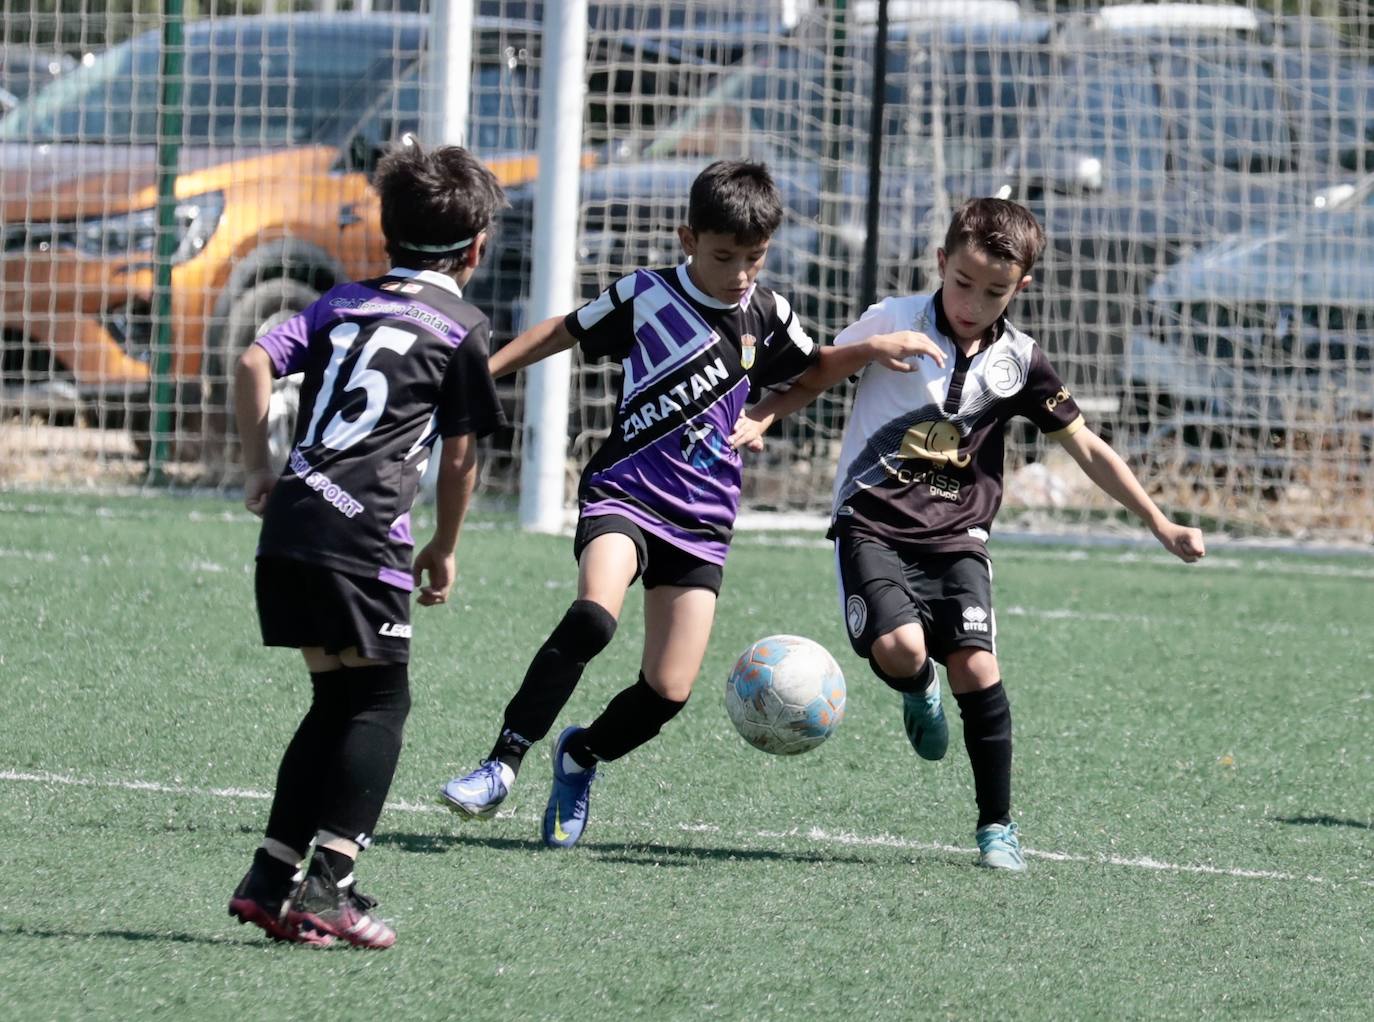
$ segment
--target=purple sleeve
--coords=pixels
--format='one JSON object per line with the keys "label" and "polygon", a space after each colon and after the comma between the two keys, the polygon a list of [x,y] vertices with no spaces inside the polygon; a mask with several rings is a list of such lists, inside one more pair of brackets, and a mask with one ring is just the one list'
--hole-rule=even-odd
{"label": "purple sleeve", "polygon": [[302,371],[308,351],[315,304],[292,316],[257,339],[255,343],[267,351],[272,361],[275,373],[278,378]]}

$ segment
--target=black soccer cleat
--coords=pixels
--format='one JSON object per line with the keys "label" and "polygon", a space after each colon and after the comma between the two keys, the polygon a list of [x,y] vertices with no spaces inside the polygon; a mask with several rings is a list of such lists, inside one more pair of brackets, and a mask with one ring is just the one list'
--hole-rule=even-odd
{"label": "black soccer cleat", "polygon": [[258,871],[250,868],[234,891],[228,906],[229,915],[238,919],[241,924],[250,923],[257,926],[277,941],[327,947],[333,942],[328,934],[304,933],[288,919],[289,901],[292,890],[289,886],[284,890],[275,890],[260,877]]}
{"label": "black soccer cleat", "polygon": [[291,900],[286,915],[287,924],[303,934],[311,934],[325,939],[338,938],[358,947],[384,949],[395,944],[396,934],[391,926],[370,914],[377,906],[377,900],[358,891],[354,873],[336,882],[327,864],[317,852],[306,877]]}

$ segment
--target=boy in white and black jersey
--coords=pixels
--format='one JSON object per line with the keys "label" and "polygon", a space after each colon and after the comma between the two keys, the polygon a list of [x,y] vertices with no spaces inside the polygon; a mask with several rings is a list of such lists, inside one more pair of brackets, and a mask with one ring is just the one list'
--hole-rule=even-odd
{"label": "boy in white and black jersey", "polygon": [[[317,944],[339,941],[382,949],[396,940],[392,927],[371,915],[376,902],[360,893],[353,879],[354,860],[371,839],[396,767],[409,706],[410,599],[417,586],[421,606],[444,604],[455,577],[454,551],[478,471],[474,441],[504,422],[488,366],[488,321],[461,293],[485,251],[487,226],[506,200],[493,174],[464,149],[445,146],[426,153],[411,140],[380,160],[374,182],[381,198],[382,226],[393,268],[379,278],[336,286],[303,311],[264,334],[240,357],[236,379],[236,414],[245,467],[245,505],[264,519],[257,553],[256,596],[264,645],[300,648],[312,682],[314,700],[283,755],[264,839],[228,907],[231,914],[281,940]],[[286,467],[269,464],[265,424],[273,377],[303,373],[299,420]],[[439,457],[435,534],[416,556],[409,511],[430,457]],[[292,880],[312,845],[314,851],[302,881]]]}
{"label": "boy in white and black jersey", "polygon": [[[1006,200],[977,198],[956,210],[938,257],[943,287],[934,294],[887,298],[836,337],[838,349],[903,328],[927,336],[943,354],[902,375],[874,365],[862,375],[844,435],[835,484],[831,537],[835,542],[843,613],[853,648],[882,680],[902,694],[905,730],[918,755],[934,761],[943,757],[949,741],[934,661],[943,663],[964,723],[964,740],[974,775],[978,819],[975,831],[982,866],[1013,870],[1026,868],[1010,812],[1011,716],[996,655],[996,628],[986,542],[1002,498],[1004,426],[1019,415],[1062,444],[1093,482],[1144,521],[1165,548],[1186,562],[1205,555],[1201,531],[1173,523],[1160,511],[1119,456],[1086,425],[1077,405],[1041,349],[1005,318],[1011,299],[1026,287],[1045,240],[1041,226],[1025,208]],[[804,376],[789,394],[770,397],[750,411],[737,439],[754,440],[773,420],[806,404],[808,381]]]}
{"label": "boy in white and black jersey", "polygon": [[569,848],[581,838],[588,818],[589,788],[599,762],[617,760],[654,737],[685,705],[705,654],[739,500],[742,461],[732,437],[747,402],[772,389],[784,389],[804,371],[834,383],[876,358],[900,371],[904,357],[926,350],[929,343],[908,333],[871,337],[842,351],[816,346],[785,299],[756,281],[783,212],[776,188],[763,164],[719,160],[699,174],[690,192],[688,223],[678,230],[687,261],[675,267],[634,270],[584,307],[532,327],[492,357],[497,377],[579,344],[586,358],[616,358],[623,368],[612,433],[588,462],[579,487],[579,519],[573,549],[579,568],[577,597],[536,654],[508,707],[494,748],[478,768],[445,784],[440,794],[456,812],[475,818],[489,818],[508,795],[529,746],[546,736],[590,661],[610,643],[629,587],[638,579],[644,587],[645,631],[641,673],[586,727],[565,728],[554,747],[554,784],[543,818],[542,840],[551,847]]}

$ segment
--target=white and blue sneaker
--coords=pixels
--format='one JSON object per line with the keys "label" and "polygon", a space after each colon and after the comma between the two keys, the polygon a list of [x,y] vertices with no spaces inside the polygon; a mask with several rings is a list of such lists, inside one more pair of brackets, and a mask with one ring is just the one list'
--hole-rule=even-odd
{"label": "white and blue sneaker", "polygon": [[941,691],[939,677],[937,673],[930,686],[923,692],[902,693],[904,727],[910,743],[920,757],[932,761],[940,760],[946,755],[949,736],[947,722],[941,702]]}
{"label": "white and blue sneaker", "polygon": [[976,830],[976,839],[979,850],[978,866],[989,868],[1017,872],[1025,871],[1027,867],[1020,847],[1018,835],[1019,829],[1014,822],[1006,825],[998,824],[989,824]]}
{"label": "white and blue sneaker", "polygon": [[584,832],[588,816],[590,787],[596,775],[596,769],[568,770],[564,765],[566,747],[570,738],[586,729],[571,725],[560,734],[553,751],[553,785],[542,823],[542,839],[547,846],[555,848],[570,848],[578,842]]}
{"label": "white and blue sneaker", "polygon": [[470,818],[485,819],[493,816],[508,795],[514,776],[510,768],[497,760],[486,760],[475,770],[463,776],[452,779],[440,789],[441,802],[455,812]]}

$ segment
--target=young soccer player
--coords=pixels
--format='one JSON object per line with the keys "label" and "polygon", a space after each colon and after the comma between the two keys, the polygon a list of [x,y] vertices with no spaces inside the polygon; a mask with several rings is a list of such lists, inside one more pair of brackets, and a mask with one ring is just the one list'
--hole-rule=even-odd
{"label": "young soccer player", "polygon": [[[461,147],[443,147],[426,152],[410,141],[385,156],[376,171],[383,231],[393,268],[380,277],[333,288],[314,304],[259,338],[239,360],[236,378],[236,413],[246,473],[245,505],[264,519],[257,553],[256,594],[264,645],[300,648],[311,680],[314,698],[281,760],[264,840],[229,904],[229,913],[281,940],[324,945],[337,938],[360,947],[389,948],[396,932],[372,914],[377,902],[358,891],[353,862],[369,842],[394,775],[409,707],[410,598],[418,585],[421,606],[444,604],[455,578],[455,548],[478,470],[473,438],[495,430],[503,418],[488,367],[488,321],[461,293],[482,258],[488,225],[506,200],[494,176]],[[285,469],[269,465],[265,426],[272,378],[304,372],[296,439]],[[411,505],[435,444],[439,444],[435,534],[412,561]],[[303,880],[294,879],[312,843],[315,848]]]}
{"label": "young soccer player", "polygon": [[673,268],[635,270],[576,312],[539,323],[494,355],[492,373],[501,376],[579,343],[586,358],[617,358],[624,368],[612,433],[588,463],[581,479],[574,554],[579,566],[577,597],[535,655],[507,710],[491,755],[475,770],[443,785],[441,796],[457,813],[489,818],[508,795],[528,748],[547,735],[590,661],[611,642],[628,588],[639,578],[644,586],[645,635],[640,673],[588,727],[570,726],[560,734],[553,751],[553,785],[541,826],[544,843],[552,847],[571,848],[586,831],[590,787],[599,762],[618,759],[652,738],[685,706],[706,650],[739,498],[742,458],[728,440],[751,392],[782,386],[819,363],[833,381],[878,358],[899,371],[905,357],[935,348],[909,332],[871,337],[842,351],[817,348],[784,298],[755,282],[783,213],[776,187],[762,164],[721,160],[704,169],[691,188],[687,224],[678,230],[687,261]]}
{"label": "young soccer player", "polygon": [[[1041,226],[1025,208],[1007,200],[976,199],[957,209],[937,258],[943,286],[933,294],[887,298],[836,337],[839,348],[903,327],[926,335],[946,354],[943,364],[922,361],[917,372],[902,376],[876,365],[864,371],[844,434],[835,485],[831,536],[836,546],[842,608],[853,647],[878,677],[902,695],[905,731],[918,756],[935,761],[945,756],[948,736],[934,660],[943,664],[961,714],[978,810],[976,837],[982,866],[1018,872],[1026,867],[1010,811],[1012,748],[1011,714],[996,653],[990,563],[985,544],[1002,496],[1004,427],[1019,414],[1062,445],[1095,484],[1140,518],[1169,552],[1189,563],[1205,555],[1202,533],[1171,522],[1147,495],[1127,465],[1085,422],[1072,396],[1034,340],[1007,321],[1011,299],[1027,287],[1045,241]],[[817,391],[804,376],[788,394],[770,396],[750,411],[732,438],[739,443],[755,442],[772,421],[805,404]]]}

